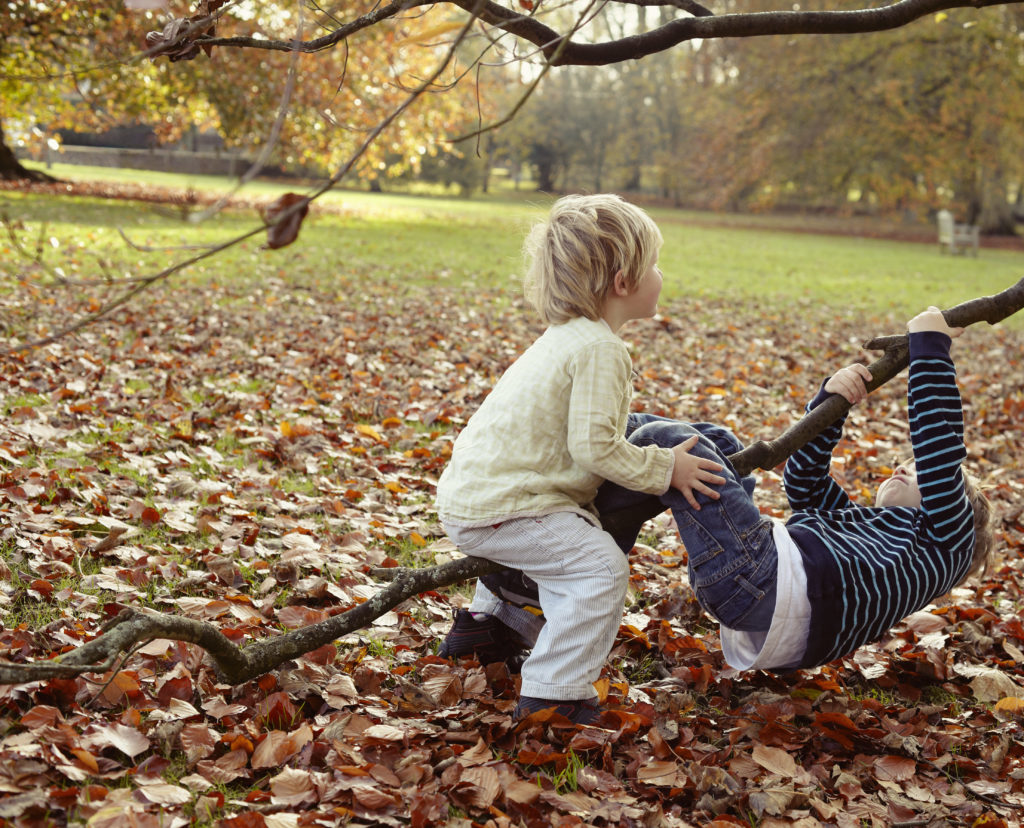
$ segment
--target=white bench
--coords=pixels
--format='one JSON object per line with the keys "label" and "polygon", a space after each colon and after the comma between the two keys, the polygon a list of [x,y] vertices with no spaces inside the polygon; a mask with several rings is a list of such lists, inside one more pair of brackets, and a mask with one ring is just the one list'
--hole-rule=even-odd
{"label": "white bench", "polygon": [[956,223],[952,213],[948,210],[944,209],[937,212],[938,232],[938,242],[941,252],[953,254],[970,252],[974,257],[978,255],[980,228],[976,225]]}

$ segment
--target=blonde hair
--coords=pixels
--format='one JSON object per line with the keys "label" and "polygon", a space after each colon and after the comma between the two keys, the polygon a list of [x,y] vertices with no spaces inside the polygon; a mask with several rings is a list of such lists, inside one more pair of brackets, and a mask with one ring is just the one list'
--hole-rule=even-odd
{"label": "blonde hair", "polygon": [[991,502],[978,485],[976,480],[964,470],[963,474],[966,496],[972,507],[974,518],[975,544],[972,556],[972,565],[963,581],[975,576],[983,576],[988,568],[994,543],[993,520],[993,508]]}
{"label": "blonde hair", "polygon": [[662,241],[662,236],[657,226],[646,212],[613,194],[566,196],[555,202],[547,219],[532,228],[524,243],[524,250],[528,263],[525,284],[527,296],[546,324],[558,324],[580,316],[593,320],[600,319],[605,298],[613,285],[615,274],[621,270],[626,286],[632,291],[655,263]]}

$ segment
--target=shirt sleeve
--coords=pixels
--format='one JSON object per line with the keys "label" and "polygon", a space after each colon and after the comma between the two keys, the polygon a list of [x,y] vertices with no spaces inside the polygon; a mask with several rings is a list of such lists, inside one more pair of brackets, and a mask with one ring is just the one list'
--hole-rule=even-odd
{"label": "shirt sleeve", "polygon": [[934,542],[945,548],[974,547],[973,512],[965,492],[962,463],[966,457],[964,437],[962,403],[956,381],[955,365],[949,355],[950,339],[946,334],[931,331],[910,334],[910,370],[908,384],[909,419],[918,483],[922,498],[921,507],[927,518],[926,529]]}
{"label": "shirt sleeve", "polygon": [[641,447],[629,443],[624,434],[630,395],[632,364],[624,344],[619,342],[601,341],[581,350],[571,362],[572,384],[569,408],[567,443],[569,453],[578,465],[589,472],[634,491],[660,495],[668,490],[674,465],[674,454],[671,449],[654,446]]}
{"label": "shirt sleeve", "polygon": [[[795,510],[816,509],[844,509],[855,505],[849,496],[830,474],[832,454],[841,437],[846,418],[845,414],[841,419],[830,425],[789,458],[785,466],[783,479],[785,491],[791,508]],[[824,391],[825,380],[816,395],[805,407],[805,411],[809,412],[821,404],[832,395]]]}

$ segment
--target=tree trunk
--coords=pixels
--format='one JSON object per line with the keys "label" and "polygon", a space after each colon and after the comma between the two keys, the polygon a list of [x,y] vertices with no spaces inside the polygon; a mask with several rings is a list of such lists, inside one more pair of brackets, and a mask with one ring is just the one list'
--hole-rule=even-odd
{"label": "tree trunk", "polygon": [[58,180],[45,173],[27,169],[17,159],[13,151],[6,143],[2,122],[0,122],[0,180],[25,180],[37,182],[52,182]]}
{"label": "tree trunk", "polygon": [[[129,653],[140,643],[157,637],[195,643],[205,649],[223,681],[238,685],[363,627],[414,595],[501,570],[501,565],[480,558],[468,557],[425,569],[392,568],[373,572],[392,581],[368,600],[340,614],[301,629],[238,647],[210,623],[150,611],[126,610],[106,624],[100,636],[50,661],[21,664],[0,662],[0,685],[108,671],[123,653]],[[772,469],[846,413],[850,405],[841,397],[833,395],[774,441],[756,443],[729,458],[741,476],[757,468]],[[1024,308],[1024,278],[1000,294],[974,299],[944,311],[946,321],[956,328],[984,321],[992,325]],[[908,342],[906,334],[873,339],[863,346],[871,350],[884,350],[884,356],[868,367],[874,377],[868,388],[873,390],[899,373],[908,365]],[[650,517],[665,509],[655,497]]]}

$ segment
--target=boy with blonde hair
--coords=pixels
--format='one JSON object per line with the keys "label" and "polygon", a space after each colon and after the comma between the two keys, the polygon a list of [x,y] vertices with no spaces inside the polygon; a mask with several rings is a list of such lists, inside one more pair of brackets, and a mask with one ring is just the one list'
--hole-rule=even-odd
{"label": "boy with blonde hair", "polygon": [[[594,685],[619,629],[628,579],[628,561],[615,541],[601,526],[593,505],[598,488],[606,479],[632,491],[661,496],[672,486],[696,509],[698,493],[714,500],[720,463],[688,454],[695,437],[671,448],[634,446],[625,437],[632,387],[630,354],[617,332],[627,321],[654,316],[663,280],[656,262],[663,238],[648,214],[614,195],[568,196],[556,201],[547,220],[535,226],[526,241],[528,295],[549,328],[510,366],[454,443],[451,461],[437,484],[437,511],[450,538],[465,554],[485,558],[522,571],[535,582],[546,621],[523,668],[517,718],[550,707],[577,723],[591,723],[600,716]],[[470,609],[457,613],[455,626],[440,650],[442,655],[460,655],[458,643],[493,635],[497,643],[514,641],[514,636],[494,615],[503,603],[479,582]]]}

